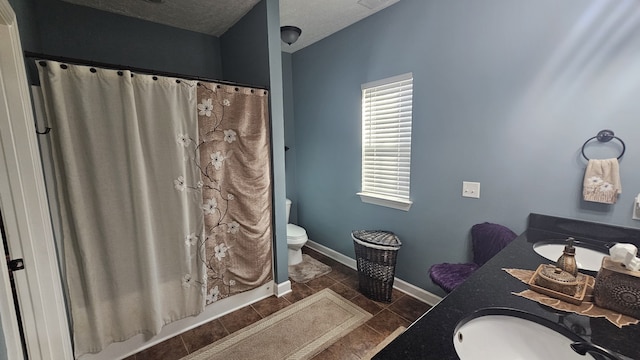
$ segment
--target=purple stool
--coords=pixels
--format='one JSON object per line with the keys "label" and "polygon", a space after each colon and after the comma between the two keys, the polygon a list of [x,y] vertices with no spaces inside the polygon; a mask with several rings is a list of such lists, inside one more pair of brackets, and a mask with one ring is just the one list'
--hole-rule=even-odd
{"label": "purple stool", "polygon": [[443,289],[448,293],[452,291],[463,282],[476,270],[488,261],[518,236],[515,233],[502,225],[485,222],[485,223],[474,225],[471,229],[474,263],[469,263],[457,264],[445,263],[435,264],[428,270],[432,281]]}

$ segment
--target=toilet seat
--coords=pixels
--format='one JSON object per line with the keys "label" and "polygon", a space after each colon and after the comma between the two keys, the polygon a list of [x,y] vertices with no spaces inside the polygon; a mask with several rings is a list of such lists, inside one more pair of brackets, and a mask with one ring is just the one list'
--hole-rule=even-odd
{"label": "toilet seat", "polygon": [[287,224],[287,228],[286,232],[287,236],[287,242],[290,243],[296,243],[305,242],[307,239],[307,234],[304,228],[301,227],[294,224]]}

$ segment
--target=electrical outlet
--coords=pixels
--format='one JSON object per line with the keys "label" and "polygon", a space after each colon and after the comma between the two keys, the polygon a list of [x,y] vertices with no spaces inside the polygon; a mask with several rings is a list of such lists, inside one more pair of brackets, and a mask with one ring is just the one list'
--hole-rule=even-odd
{"label": "electrical outlet", "polygon": [[471,182],[463,181],[462,196],[465,197],[476,198],[480,198],[480,183],[478,182]]}
{"label": "electrical outlet", "polygon": [[640,194],[638,194],[634,201],[632,213],[632,219],[635,220],[640,220]]}

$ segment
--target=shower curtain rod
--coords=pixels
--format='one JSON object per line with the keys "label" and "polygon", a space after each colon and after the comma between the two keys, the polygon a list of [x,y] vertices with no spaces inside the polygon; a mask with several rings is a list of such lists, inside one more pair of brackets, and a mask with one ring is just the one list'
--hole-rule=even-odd
{"label": "shower curtain rod", "polygon": [[193,80],[218,83],[219,84],[244,87],[265,90],[269,90],[268,87],[245,84],[229,81],[200,77],[192,75],[181,74],[127,66],[105,63],[82,59],[64,57],[26,51],[24,52],[25,58],[27,58],[56,61],[78,65],[91,66],[110,69],[113,70],[128,70],[136,73],[142,73],[150,75],[157,75],[169,77],[179,78],[187,80]]}

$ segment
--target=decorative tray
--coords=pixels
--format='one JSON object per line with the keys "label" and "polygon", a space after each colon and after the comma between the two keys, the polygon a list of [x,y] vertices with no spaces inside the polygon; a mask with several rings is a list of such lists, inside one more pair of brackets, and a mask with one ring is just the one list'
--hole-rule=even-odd
{"label": "decorative tray", "polygon": [[578,273],[577,278],[578,285],[576,293],[574,296],[569,295],[553,290],[537,285],[535,282],[536,279],[545,265],[541,264],[530,279],[528,283],[530,289],[536,292],[547,295],[554,298],[576,305],[580,305],[584,301],[587,288],[587,279],[585,275],[581,273]]}

